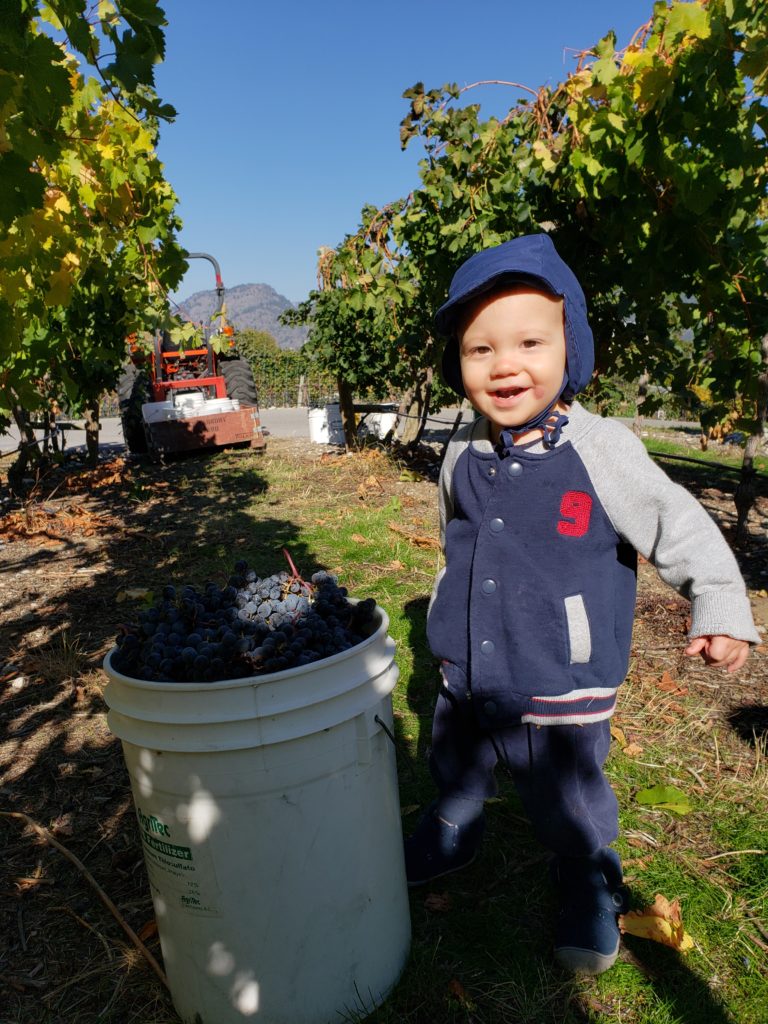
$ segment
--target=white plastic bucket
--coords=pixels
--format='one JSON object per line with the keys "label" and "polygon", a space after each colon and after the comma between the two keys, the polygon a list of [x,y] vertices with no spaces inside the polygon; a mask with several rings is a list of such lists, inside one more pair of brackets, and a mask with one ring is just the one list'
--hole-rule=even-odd
{"label": "white plastic bucket", "polygon": [[330,403],[325,406],[325,410],[327,418],[328,427],[329,443],[333,444],[342,445],[345,443],[343,425],[339,403]]}
{"label": "white plastic bucket", "polygon": [[343,445],[345,441],[342,420],[338,403],[331,403],[320,409],[309,409],[308,414],[309,433],[310,441],[315,443]]}
{"label": "white plastic bucket", "polygon": [[325,409],[310,409],[308,413],[308,421],[310,441],[314,443],[325,444],[329,443],[327,419]]}
{"label": "white plastic bucket", "polygon": [[410,926],[394,749],[380,722],[392,729],[391,694],[398,676],[386,613],[378,608],[379,627],[363,644],[314,664],[258,677],[210,683],[156,683],[130,679],[111,669],[111,651],[104,660],[109,726],[122,742],[134,797],[166,971],[175,1008],[185,1024],[328,1024],[372,1012],[397,981],[409,952]]}

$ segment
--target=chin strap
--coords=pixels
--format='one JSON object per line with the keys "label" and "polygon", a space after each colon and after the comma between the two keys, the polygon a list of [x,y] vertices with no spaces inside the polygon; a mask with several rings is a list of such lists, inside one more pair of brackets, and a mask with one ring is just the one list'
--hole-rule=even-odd
{"label": "chin strap", "polygon": [[514,437],[539,428],[543,429],[543,438],[542,442],[547,449],[551,449],[560,441],[562,430],[569,421],[568,416],[554,409],[555,400],[550,407],[544,410],[535,417],[523,424],[510,428],[503,429],[500,434],[499,447],[504,453],[509,454],[510,450],[515,447]]}

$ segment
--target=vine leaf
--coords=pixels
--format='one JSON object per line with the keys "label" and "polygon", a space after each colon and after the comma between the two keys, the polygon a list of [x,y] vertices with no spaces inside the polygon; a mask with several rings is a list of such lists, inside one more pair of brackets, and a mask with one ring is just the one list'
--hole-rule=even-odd
{"label": "vine leaf", "polygon": [[656,894],[654,904],[641,911],[632,911],[619,917],[618,921],[620,929],[623,933],[649,939],[685,953],[694,947],[694,943],[690,935],[684,930],[680,905],[677,899],[670,901],[661,894]]}
{"label": "vine leaf", "polygon": [[638,803],[664,810],[668,810],[676,814],[683,815],[690,813],[693,808],[687,795],[675,786],[661,784],[638,792],[636,798]]}

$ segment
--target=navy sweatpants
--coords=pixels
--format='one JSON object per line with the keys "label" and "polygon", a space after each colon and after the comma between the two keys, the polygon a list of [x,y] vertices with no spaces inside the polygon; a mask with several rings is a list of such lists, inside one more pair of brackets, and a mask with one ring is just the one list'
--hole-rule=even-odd
{"label": "navy sweatpants", "polygon": [[586,856],[611,843],[618,836],[618,806],[616,798],[602,770],[610,744],[610,720],[583,725],[558,725],[538,727],[524,724],[489,732],[478,728],[470,698],[459,696],[443,687],[438,697],[433,723],[430,767],[441,797],[455,797],[481,800],[494,796],[497,791],[494,770],[499,759],[506,763],[535,834],[544,847],[559,855]]}

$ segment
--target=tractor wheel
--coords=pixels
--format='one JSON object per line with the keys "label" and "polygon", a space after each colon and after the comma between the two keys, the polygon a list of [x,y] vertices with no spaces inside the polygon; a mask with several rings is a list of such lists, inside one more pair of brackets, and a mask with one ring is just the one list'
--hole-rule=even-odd
{"label": "tractor wheel", "polygon": [[149,376],[146,372],[137,368],[130,363],[124,370],[118,381],[117,388],[120,415],[125,443],[131,454],[143,454],[149,450],[142,415],[142,405],[151,400]]}
{"label": "tractor wheel", "polygon": [[219,371],[223,377],[226,385],[227,397],[254,406],[258,405],[257,393],[252,368],[249,362],[241,356],[236,358],[222,359],[219,363]]}

